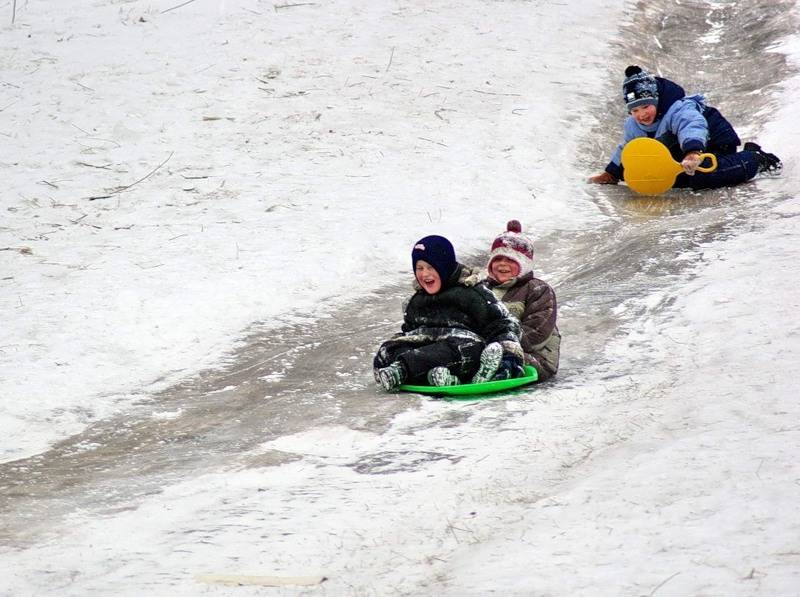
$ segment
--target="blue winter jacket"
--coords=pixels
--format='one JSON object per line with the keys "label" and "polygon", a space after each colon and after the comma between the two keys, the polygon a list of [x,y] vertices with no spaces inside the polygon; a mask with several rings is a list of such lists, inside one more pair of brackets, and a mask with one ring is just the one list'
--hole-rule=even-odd
{"label": "blue winter jacket", "polygon": [[641,125],[630,115],[624,123],[623,140],[616,148],[605,170],[618,179],[622,179],[621,152],[626,143],[637,137],[646,137],[657,138],[670,148],[675,158],[679,160],[689,151],[707,151],[724,154],[735,152],[740,141],[733,128],[717,109],[705,105],[705,98],[701,95],[686,96],[682,87],[667,79],[656,77],[659,97],[656,118],[652,125]]}

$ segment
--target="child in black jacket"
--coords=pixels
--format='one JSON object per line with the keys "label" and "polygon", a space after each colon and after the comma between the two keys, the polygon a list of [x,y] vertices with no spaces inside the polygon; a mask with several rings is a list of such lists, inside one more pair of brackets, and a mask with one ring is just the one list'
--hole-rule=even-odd
{"label": "child in black jacket", "polygon": [[400,333],[380,346],[373,363],[376,382],[386,390],[391,390],[404,383],[426,383],[437,386],[452,385],[465,382],[477,383],[492,380],[504,359],[522,365],[523,353],[519,340],[520,325],[508,310],[482,282],[480,272],[470,270],[457,262],[453,246],[446,238],[434,235],[423,238],[414,245],[412,257],[416,291],[404,307],[404,322]]}

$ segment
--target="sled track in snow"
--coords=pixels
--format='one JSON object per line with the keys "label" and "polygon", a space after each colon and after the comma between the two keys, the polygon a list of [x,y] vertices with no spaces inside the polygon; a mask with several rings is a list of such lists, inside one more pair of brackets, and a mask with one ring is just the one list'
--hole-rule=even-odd
{"label": "sled track in snow", "polygon": [[[222,469],[274,465],[299,456],[276,452],[251,456],[247,452],[270,439],[328,423],[379,432],[398,414],[419,404],[413,397],[379,394],[371,381],[371,357],[379,342],[398,327],[401,300],[408,295],[408,284],[382,288],[355,304],[343,306],[331,319],[280,326],[257,324],[225,364],[166,390],[150,401],[120,416],[96,424],[38,456],[0,465],[0,544],[20,546],[56,531],[61,516],[81,508],[102,512],[136,508],[139,500],[175,480]],[[625,188],[598,188],[594,199],[610,220],[599,230],[559,233],[537,239],[538,261],[552,271],[569,272],[555,277],[543,272],[558,293],[564,342],[559,387],[583,384],[582,369],[594,363],[609,339],[634,327],[645,311],[615,316],[614,308],[622,302],[681,285],[697,262],[674,259],[677,255],[758,225],[771,204],[782,200],[750,184],[734,189],[682,194],[671,199],[632,199]],[[708,98],[740,129],[758,130],[754,117],[776,107],[768,94],[751,92],[770,88],[792,73],[781,54],[766,51],[779,39],[797,28],[790,16],[793,3],[769,0],[724,5],[697,1],[679,3],[660,1],[638,3],[615,43],[618,61],[609,65],[606,115],[585,142],[605,158],[618,139],[623,110],[616,94],[625,65],[638,62],[659,69],[691,91],[708,91]],[[453,425],[470,418],[469,408],[451,410]],[[647,363],[620,363],[620,376]],[[153,418],[153,411],[177,412],[173,418]],[[650,309],[660,310],[671,301],[667,299]],[[533,391],[547,393],[547,384]],[[484,256],[472,256],[477,264]]]}

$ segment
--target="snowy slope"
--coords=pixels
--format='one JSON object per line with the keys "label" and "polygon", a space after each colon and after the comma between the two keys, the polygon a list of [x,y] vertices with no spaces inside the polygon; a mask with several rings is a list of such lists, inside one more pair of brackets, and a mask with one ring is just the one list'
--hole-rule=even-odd
{"label": "snowy slope", "polygon": [[[2,307],[13,319],[0,330],[0,395],[14,397],[2,412],[5,460],[30,455],[225,355],[247,325],[259,319],[277,327],[299,313],[324,314],[339,302],[399,277],[408,268],[407,246],[430,232],[452,236],[461,252],[482,250],[508,219],[508,208],[543,232],[558,225],[577,226],[594,211],[579,180],[564,186],[579,131],[564,125],[592,113],[559,99],[573,77],[562,69],[565,52],[557,42],[569,33],[592,32],[595,19],[615,2],[564,4],[535,3],[405,4],[367,2],[310,3],[277,8],[270,2],[197,1],[172,10],[173,2],[37,2],[17,6],[16,24],[2,31],[3,64],[0,166],[3,170]],[[582,49],[578,97],[602,92],[602,39],[592,34]]]}
{"label": "snowy slope", "polygon": [[[632,200],[624,190],[589,187],[582,181],[607,157],[614,134],[591,138],[609,122],[621,65],[631,61],[684,69],[668,36],[644,39],[659,51],[630,56],[630,28],[650,23],[679,38],[686,13],[708,29],[702,48],[725,50],[729,12],[757,21],[777,4],[760,1],[739,10],[719,3],[620,3],[607,1],[319,2],[96,0],[17,3],[15,24],[0,28],[0,169],[5,180],[0,227],[0,430],[3,453],[0,594],[7,595],[796,595],[800,585],[797,393],[793,371],[800,349],[797,166],[800,129],[789,106],[799,90],[800,38],[773,31],[769,51],[787,58],[786,79],[758,87],[740,103],[761,108],[745,116],[728,97],[721,106],[787,164],[781,179],[762,179],[737,190],[675,196],[672,201]],[[182,429],[182,411],[161,392],[229,359],[254,321],[265,333],[340,315],[342,306],[379,287],[404,284],[409,275],[408,248],[420,235],[448,234],[461,254],[478,258],[509,217],[520,218],[538,239],[537,269],[560,292],[564,355],[557,383],[496,401],[453,403],[371,393],[369,379],[356,382],[367,412],[389,403],[400,413],[378,430],[357,419],[276,435],[254,447],[215,446],[202,458],[174,438],[174,459],[201,463],[195,471],[142,459],[132,471],[115,468],[115,452],[138,451],[136,418],[124,414],[152,410],[151,423],[189,435],[223,433],[212,420],[202,429]],[[122,421],[119,445],[66,444],[86,473],[57,469],[73,461],[58,451],[58,441],[108,421]],[[309,587],[222,586],[203,579],[216,574],[312,579]],[[733,90],[760,68],[748,54],[718,76]],[[779,2],[787,30],[799,16],[794,2]],[[302,386],[284,400],[314,405]],[[162,465],[161,486],[144,483]]]}

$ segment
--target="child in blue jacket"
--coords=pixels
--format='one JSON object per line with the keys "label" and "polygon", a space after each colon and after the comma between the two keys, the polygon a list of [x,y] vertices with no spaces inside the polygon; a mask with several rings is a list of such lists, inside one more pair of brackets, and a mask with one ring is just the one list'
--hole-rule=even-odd
{"label": "child in blue jacket", "polygon": [[[621,180],[624,174],[620,158],[624,145],[634,138],[643,137],[655,138],[668,147],[676,161],[680,162],[685,172],[676,177],[675,188],[701,189],[736,185],[751,179],[761,172],[772,174],[780,172],[782,165],[779,157],[763,151],[756,143],[746,143],[742,151],[736,151],[741,142],[733,127],[717,109],[706,105],[702,95],[686,96],[683,88],[670,80],[652,75],[637,65],[626,67],[623,85],[623,97],[630,115],[624,123],[623,141],[616,149],[604,172],[589,178],[589,182],[601,184],[615,184]],[[702,152],[714,153],[719,165],[711,174],[697,171],[703,160],[699,157]]]}

